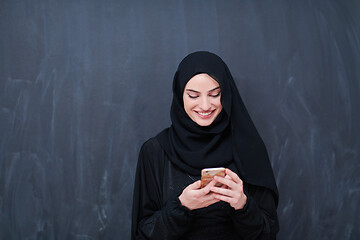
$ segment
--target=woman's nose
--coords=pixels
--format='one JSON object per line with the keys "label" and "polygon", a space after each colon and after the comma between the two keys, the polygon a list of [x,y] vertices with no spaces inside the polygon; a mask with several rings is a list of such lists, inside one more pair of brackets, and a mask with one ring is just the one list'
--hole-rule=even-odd
{"label": "woman's nose", "polygon": [[209,99],[207,97],[203,97],[201,100],[200,107],[202,110],[206,111],[210,109],[211,108],[211,104]]}

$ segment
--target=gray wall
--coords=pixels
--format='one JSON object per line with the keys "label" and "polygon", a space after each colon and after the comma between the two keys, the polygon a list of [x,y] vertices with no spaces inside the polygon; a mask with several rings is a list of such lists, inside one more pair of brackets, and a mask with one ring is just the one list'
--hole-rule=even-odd
{"label": "gray wall", "polygon": [[108,1],[2,0],[0,6],[0,239],[128,239],[130,235],[130,218],[133,182],[138,151],[143,142],[170,124],[169,113],[172,77],[180,60],[194,50],[208,50],[217,53],[227,62],[250,113],[267,146],[281,195],[278,211],[281,227],[278,239],[360,239],[360,93],[360,4],[359,0],[289,1],[238,1],[220,0]]}

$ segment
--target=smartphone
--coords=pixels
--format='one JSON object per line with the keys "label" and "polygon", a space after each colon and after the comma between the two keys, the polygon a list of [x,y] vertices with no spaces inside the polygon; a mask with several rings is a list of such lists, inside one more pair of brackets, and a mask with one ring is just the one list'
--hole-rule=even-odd
{"label": "smartphone", "polygon": [[[201,188],[205,187],[209,182],[211,182],[214,176],[218,176],[225,177],[225,168],[221,167],[217,167],[219,168],[206,168],[201,171]],[[214,186],[220,187],[222,184],[220,183],[218,183]]]}

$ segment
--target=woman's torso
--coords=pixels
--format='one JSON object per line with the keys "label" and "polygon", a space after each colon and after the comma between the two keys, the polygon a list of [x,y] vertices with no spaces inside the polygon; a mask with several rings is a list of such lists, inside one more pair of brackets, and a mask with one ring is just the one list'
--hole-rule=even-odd
{"label": "woman's torso", "polygon": [[[214,239],[239,239],[239,237],[235,235],[232,222],[230,215],[233,210],[231,206],[224,202],[219,202],[205,208],[194,210],[193,211],[194,216],[193,227],[183,239],[205,239],[209,240]],[[160,162],[154,164],[160,168],[156,170],[161,173],[161,177],[158,179],[162,194],[161,199],[161,207],[165,206],[167,201],[180,195],[185,187],[194,182],[200,179],[200,170],[199,172],[199,176],[190,175],[182,171],[172,163],[167,155],[162,149],[156,138],[154,138],[148,141],[154,141],[153,145],[158,153],[155,159]],[[233,164],[229,167],[235,170]]]}

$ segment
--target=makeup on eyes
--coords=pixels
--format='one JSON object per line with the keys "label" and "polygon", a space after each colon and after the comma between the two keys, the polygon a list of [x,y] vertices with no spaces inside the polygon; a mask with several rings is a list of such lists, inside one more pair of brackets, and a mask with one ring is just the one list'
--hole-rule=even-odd
{"label": "makeup on eyes", "polygon": [[210,94],[208,95],[212,97],[216,97],[220,96],[221,92],[220,89],[214,89],[216,90],[212,90],[214,91],[218,90],[218,92],[213,93],[213,92]]}
{"label": "makeup on eyes", "polygon": [[198,98],[200,96],[195,96],[188,94],[189,97],[193,99]]}
{"label": "makeup on eyes", "polygon": [[[187,89],[185,90],[190,98],[194,99],[199,97],[201,93],[198,91],[191,89]],[[214,98],[220,96],[221,93],[220,88],[221,87],[217,87],[208,91],[209,95],[207,96],[214,97]],[[219,90],[216,92],[214,91]],[[191,93],[193,94],[190,94]]]}

